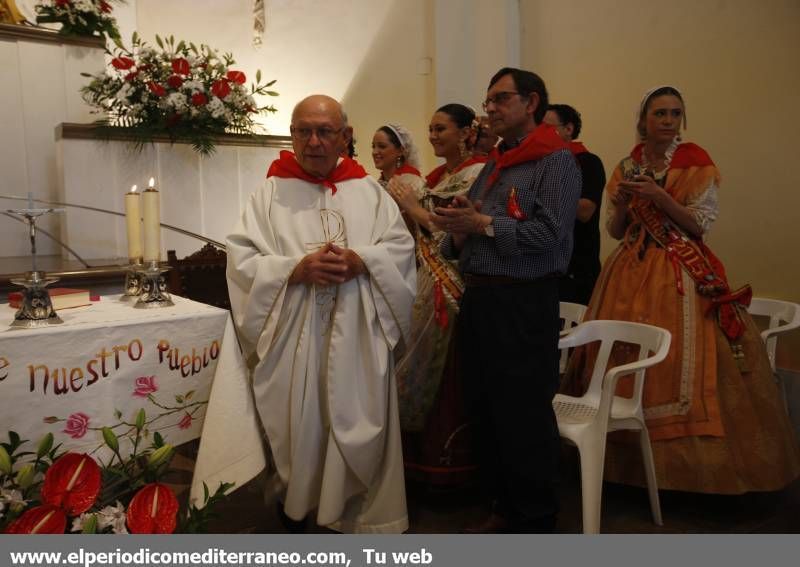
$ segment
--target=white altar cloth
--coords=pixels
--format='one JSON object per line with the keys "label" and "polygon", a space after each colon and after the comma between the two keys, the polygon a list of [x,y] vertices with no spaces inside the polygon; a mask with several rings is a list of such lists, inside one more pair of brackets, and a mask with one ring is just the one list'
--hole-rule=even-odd
{"label": "white altar cloth", "polygon": [[146,413],[146,447],[156,431],[170,444],[178,445],[199,436],[215,374],[224,372],[228,380],[248,382],[242,366],[236,363],[239,350],[228,311],[174,296],[174,307],[155,309],[136,309],[116,296],[105,296],[90,306],[59,311],[64,324],[35,329],[10,329],[15,310],[6,305],[0,305],[0,437],[12,430],[31,442],[25,449],[35,451],[35,444],[46,432],[52,432],[63,449],[91,452],[103,447],[102,427],[110,427],[120,439],[121,450],[129,449],[137,413],[143,408]]}

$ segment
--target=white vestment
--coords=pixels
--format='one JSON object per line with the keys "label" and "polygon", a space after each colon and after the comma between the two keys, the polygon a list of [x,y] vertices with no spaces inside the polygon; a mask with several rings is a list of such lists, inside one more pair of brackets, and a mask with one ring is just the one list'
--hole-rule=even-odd
{"label": "white vestment", "polygon": [[[227,241],[228,263],[227,274],[233,314],[252,374],[256,404],[267,435],[283,490],[284,510],[289,517],[300,520],[316,507],[318,524],[340,531],[398,533],[408,528],[396,388],[391,351],[402,336],[408,336],[412,304],[416,291],[414,244],[395,203],[371,177],[338,182],[335,196],[329,188],[302,180],[271,177],[251,197],[239,225]],[[338,286],[286,285],[297,262],[329,241],[357,252],[369,272]]]}

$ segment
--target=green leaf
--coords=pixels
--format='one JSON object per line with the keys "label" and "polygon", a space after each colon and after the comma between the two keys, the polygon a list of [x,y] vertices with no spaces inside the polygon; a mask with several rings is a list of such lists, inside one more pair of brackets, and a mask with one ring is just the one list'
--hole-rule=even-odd
{"label": "green leaf", "polygon": [[183,396],[179,395],[176,395],[175,398],[176,402],[180,404],[184,402],[184,400]]}
{"label": "green leaf", "polygon": [[274,91],[267,91],[264,93],[270,96],[279,96],[279,93]]}
{"label": "green leaf", "polygon": [[160,36],[158,34],[155,36],[157,45],[161,48],[164,49],[164,44]]}
{"label": "green leaf", "polygon": [[115,419],[119,420],[122,416],[122,412],[120,410],[116,409],[115,408],[114,413]]}
{"label": "green leaf", "polygon": [[54,442],[54,437],[52,433],[47,433],[40,441],[38,445],[36,454],[39,459],[46,455],[52,447]]}
{"label": "green leaf", "polygon": [[164,441],[162,436],[157,430],[154,434],[153,443],[156,448],[160,447],[164,445]]}
{"label": "green leaf", "polygon": [[118,452],[119,448],[119,444],[118,439],[114,432],[108,427],[102,427],[102,433],[103,437],[106,444],[110,448],[115,452]]}
{"label": "green leaf", "polygon": [[277,82],[277,79],[275,79],[269,82],[264,86],[269,87],[271,86]]}
{"label": "green leaf", "polygon": [[0,472],[10,475],[12,472],[12,462],[9,454],[5,447],[0,446]]}
{"label": "green leaf", "polygon": [[140,408],[137,414],[135,424],[138,431],[142,430],[145,424],[146,418],[146,414],[144,408]]}
{"label": "green leaf", "polygon": [[261,71],[259,68],[256,73],[256,82],[259,83],[260,83],[261,79]]}
{"label": "green leaf", "polygon": [[81,533],[84,534],[93,534],[97,533],[97,527],[98,523],[97,516],[93,514],[88,517],[83,526]]}
{"label": "green leaf", "polygon": [[192,398],[195,393],[195,390],[191,390],[187,392],[186,392],[184,396],[184,398],[187,402],[188,401]]}

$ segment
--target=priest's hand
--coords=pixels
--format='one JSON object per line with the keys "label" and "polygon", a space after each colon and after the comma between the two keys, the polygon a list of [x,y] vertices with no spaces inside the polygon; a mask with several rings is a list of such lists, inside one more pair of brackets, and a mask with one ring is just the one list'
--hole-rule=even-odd
{"label": "priest's hand", "polygon": [[331,251],[342,259],[347,267],[347,270],[343,273],[344,281],[348,281],[367,272],[366,266],[360,256],[351,249],[341,248],[333,244],[330,244]]}
{"label": "priest's hand", "polygon": [[326,286],[343,283],[354,276],[347,277],[350,269],[346,259],[340,254],[334,251],[334,249],[342,250],[331,243],[328,243],[317,251],[302,258],[295,268],[289,278],[289,284],[314,284]]}

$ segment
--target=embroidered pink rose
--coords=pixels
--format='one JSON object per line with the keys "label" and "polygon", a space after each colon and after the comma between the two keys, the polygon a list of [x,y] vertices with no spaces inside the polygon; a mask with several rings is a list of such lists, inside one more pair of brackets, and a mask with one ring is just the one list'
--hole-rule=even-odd
{"label": "embroidered pink rose", "polygon": [[193,420],[192,416],[188,413],[185,413],[184,415],[178,424],[179,428],[182,429],[187,429],[192,426],[191,425]]}
{"label": "embroidered pink rose", "polygon": [[67,418],[65,427],[63,432],[75,439],[81,438],[87,433],[89,421],[89,416],[81,412],[77,412],[72,414]]}
{"label": "embroidered pink rose", "polygon": [[158,389],[155,376],[143,376],[136,379],[135,384],[135,389],[132,396],[143,397],[148,397],[152,393],[157,391]]}

